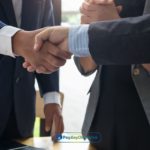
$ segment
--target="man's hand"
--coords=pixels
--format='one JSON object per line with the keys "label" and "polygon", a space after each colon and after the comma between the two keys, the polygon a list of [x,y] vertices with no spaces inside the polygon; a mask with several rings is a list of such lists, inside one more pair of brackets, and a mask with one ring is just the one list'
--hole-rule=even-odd
{"label": "man's hand", "polygon": [[[13,50],[13,51],[16,55],[24,57],[28,64],[32,65],[33,66],[28,68],[28,71],[33,71],[32,68],[33,67],[36,68],[37,68],[37,72],[40,73],[41,73],[43,69],[46,72],[51,72],[55,71],[61,66],[65,64],[66,60],[70,58],[70,54],[69,54],[66,52],[61,52],[59,48],[48,42],[45,42],[45,44],[41,46],[41,51],[37,52],[33,51],[34,47],[35,38],[36,34],[37,34],[43,30],[41,28],[40,30],[32,31],[20,31],[15,34],[12,40]],[[57,55],[58,51],[60,55]]]}
{"label": "man's hand", "polygon": [[53,141],[57,140],[55,139],[57,134],[60,134],[64,132],[64,126],[62,114],[62,110],[60,106],[57,104],[46,104],[44,108],[45,118],[45,130],[48,131],[46,132],[51,131],[51,136]]}
{"label": "man's hand", "polygon": [[114,0],[85,0],[82,4],[81,8],[80,9],[81,15],[82,13],[81,19],[81,23],[84,24],[88,24],[93,22],[100,21],[109,20],[118,19],[120,18],[119,13],[121,11],[122,7],[120,6],[116,7],[113,1]]}
{"label": "man's hand", "polygon": [[[98,1],[90,0],[85,0],[85,2],[83,2],[81,7],[80,10],[81,14],[82,12],[81,20],[81,24],[88,24],[96,21],[100,21],[114,19],[118,18],[119,16],[118,12],[122,9],[121,8],[120,6],[116,8],[116,7],[113,1],[111,0],[96,0]],[[84,58],[80,58],[80,63],[85,72],[90,72],[96,69],[98,67],[92,58],[93,57],[86,57]]]}
{"label": "man's hand", "polygon": [[[51,42],[49,44],[53,46],[53,48],[48,48],[49,53],[50,53],[56,58],[63,58],[64,62],[65,61],[71,57],[71,55],[68,50],[68,32],[69,32],[67,27],[51,27],[47,28],[35,36],[35,43],[34,48],[37,54],[38,53],[43,53],[43,49],[42,48],[45,44],[46,40],[47,41]],[[54,61],[56,64],[57,62],[57,68],[53,68],[50,70],[47,69],[47,70],[43,67],[35,67],[31,64],[33,63],[28,62],[28,60],[24,63],[24,67],[28,69],[28,70],[35,71],[39,73],[49,73],[55,71],[64,64],[59,63],[59,59],[55,59]],[[49,62],[50,60],[53,64],[53,62],[50,58]],[[66,54],[65,56],[63,55]],[[47,66],[49,65],[48,63]],[[67,54],[67,58],[66,56]],[[57,46],[54,46],[55,45]]]}

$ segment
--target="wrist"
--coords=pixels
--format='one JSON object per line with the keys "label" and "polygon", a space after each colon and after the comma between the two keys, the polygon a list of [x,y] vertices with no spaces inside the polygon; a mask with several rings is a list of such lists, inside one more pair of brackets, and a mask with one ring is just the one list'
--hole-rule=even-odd
{"label": "wrist", "polygon": [[34,44],[35,36],[38,32],[38,30],[36,31],[28,31],[20,30],[22,31],[18,31],[12,38],[12,47],[14,54],[19,55],[17,56],[21,56],[25,58],[30,54],[33,49]]}
{"label": "wrist", "polygon": [[25,31],[21,30],[17,32],[12,38],[12,47],[13,53],[19,56],[23,56],[23,40],[24,38],[24,42],[26,37],[25,36]]}
{"label": "wrist", "polygon": [[45,106],[47,104],[54,104],[52,103],[56,104],[59,104],[61,107],[62,102],[61,101],[61,96],[59,92],[48,92],[43,95],[44,101]]}

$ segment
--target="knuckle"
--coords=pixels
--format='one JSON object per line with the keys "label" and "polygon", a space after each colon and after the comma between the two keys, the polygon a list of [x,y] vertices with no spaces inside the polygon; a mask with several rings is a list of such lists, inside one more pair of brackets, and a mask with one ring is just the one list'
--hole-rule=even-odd
{"label": "knuckle", "polygon": [[59,67],[63,65],[63,62],[62,61],[57,59],[58,60],[54,60],[53,63],[53,65]]}
{"label": "knuckle", "polygon": [[56,56],[59,56],[60,55],[60,51],[57,49],[54,50],[53,48],[53,51]]}

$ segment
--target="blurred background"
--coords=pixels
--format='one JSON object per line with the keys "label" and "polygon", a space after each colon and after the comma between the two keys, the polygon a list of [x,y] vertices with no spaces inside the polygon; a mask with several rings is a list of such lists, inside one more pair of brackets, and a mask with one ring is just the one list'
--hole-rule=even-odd
{"label": "blurred background", "polygon": [[[62,91],[65,95],[63,112],[65,124],[65,131],[70,132],[80,132],[81,130],[82,125],[88,100],[88,96],[87,93],[90,87],[92,82],[95,75],[95,74],[89,77],[85,77],[80,74],[77,69],[74,63],[73,59],[70,59],[65,66],[60,69],[60,91]],[[80,24],[80,16],[79,9],[81,4],[83,0],[62,0],[62,25],[75,25]]]}

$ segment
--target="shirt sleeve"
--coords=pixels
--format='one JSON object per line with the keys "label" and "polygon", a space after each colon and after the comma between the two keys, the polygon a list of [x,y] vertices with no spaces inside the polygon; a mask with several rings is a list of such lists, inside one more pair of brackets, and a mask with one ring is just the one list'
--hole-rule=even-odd
{"label": "shirt sleeve", "polygon": [[8,26],[4,26],[4,27],[0,29],[0,54],[7,55],[13,57],[15,57],[14,53],[13,55],[12,46],[12,39],[13,35],[15,35],[20,29],[14,27]]}
{"label": "shirt sleeve", "polygon": [[54,104],[59,104],[61,107],[61,97],[59,93],[57,92],[48,92],[43,95],[44,101],[45,106],[47,104],[56,103]]}
{"label": "shirt sleeve", "polygon": [[85,57],[90,56],[89,46],[89,42],[88,33],[89,25],[80,25],[78,26],[71,26],[69,29],[69,40],[68,38],[69,44],[69,51],[73,54],[78,57]]}

